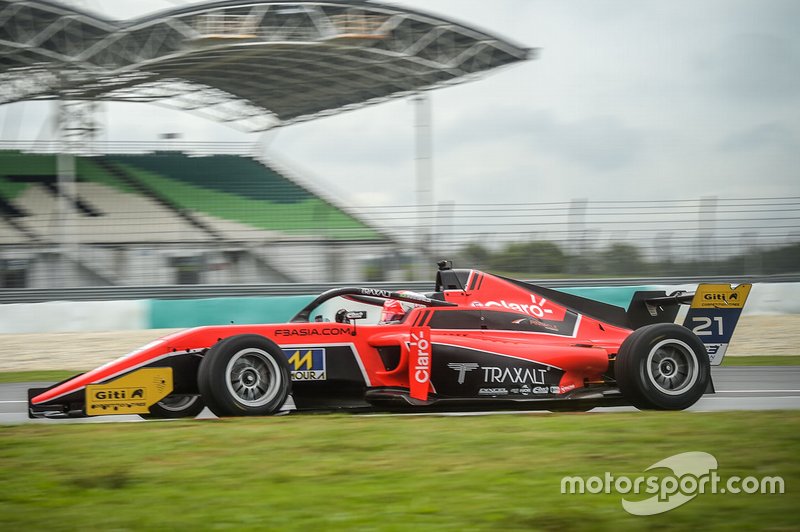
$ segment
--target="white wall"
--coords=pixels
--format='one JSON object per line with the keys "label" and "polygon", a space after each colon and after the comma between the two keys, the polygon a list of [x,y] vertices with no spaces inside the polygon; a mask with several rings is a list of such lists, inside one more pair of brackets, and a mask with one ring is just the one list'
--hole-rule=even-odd
{"label": "white wall", "polygon": [[0,305],[0,333],[16,333],[88,331],[103,331],[136,330],[149,328],[149,302],[144,300],[122,301],[77,302],[57,301],[39,303],[9,304]]}

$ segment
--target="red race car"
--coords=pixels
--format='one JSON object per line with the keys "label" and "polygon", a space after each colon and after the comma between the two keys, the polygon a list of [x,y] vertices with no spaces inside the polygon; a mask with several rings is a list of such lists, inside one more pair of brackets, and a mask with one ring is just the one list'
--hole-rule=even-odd
{"label": "red race car", "polygon": [[[709,366],[720,363],[748,295],[751,285],[701,284],[694,293],[636,292],[628,309],[476,270],[457,270],[441,262],[433,293],[425,294],[369,288],[340,288],[324,292],[284,324],[207,326],[170,334],[103,366],[45,389],[28,390],[30,417],[74,417],[133,413],[148,417],[191,417],[207,405],[217,416],[268,415],[282,411],[291,395],[296,411],[350,409],[357,411],[546,409],[555,410],[585,410],[595,406],[632,405],[644,409],[686,409],[706,393],[714,393]],[[326,308],[344,307],[327,317]],[[374,312],[372,325],[367,323],[367,315]]]}

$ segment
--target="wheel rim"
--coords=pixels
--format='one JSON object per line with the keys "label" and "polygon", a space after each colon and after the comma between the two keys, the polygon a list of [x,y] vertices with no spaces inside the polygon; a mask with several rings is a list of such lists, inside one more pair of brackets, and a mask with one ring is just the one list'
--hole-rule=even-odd
{"label": "wheel rim", "polygon": [[195,395],[190,396],[170,396],[166,397],[157,403],[159,406],[165,410],[173,412],[181,412],[191,407],[199,400],[199,396]]}
{"label": "wheel rim", "polygon": [[279,392],[280,372],[278,365],[272,356],[265,351],[254,348],[249,348],[237,352],[228,363],[225,372],[225,380],[229,392],[236,401],[247,407],[257,407],[265,405],[275,398]]}
{"label": "wheel rim", "polygon": [[647,372],[651,383],[661,392],[668,395],[679,395],[694,385],[698,378],[698,370],[699,366],[697,356],[693,349],[687,344],[679,340],[667,339],[656,344],[651,350],[646,361]]}

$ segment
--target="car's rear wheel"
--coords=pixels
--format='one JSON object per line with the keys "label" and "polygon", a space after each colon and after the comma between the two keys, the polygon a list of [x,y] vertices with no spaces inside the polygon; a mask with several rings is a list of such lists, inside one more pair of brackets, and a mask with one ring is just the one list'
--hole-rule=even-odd
{"label": "car's rear wheel", "polygon": [[147,414],[141,414],[141,417],[148,419],[159,419],[192,418],[198,415],[205,407],[202,397],[199,395],[169,395],[149,408],[150,412]]}
{"label": "car's rear wheel", "polygon": [[653,324],[637,329],[621,345],[615,364],[615,378],[622,394],[636,406],[641,409],[681,410],[693,405],[704,393],[710,381],[710,363],[704,344],[694,333],[684,327],[673,324]]}
{"label": "car's rear wheel", "polygon": [[221,341],[208,351],[201,362],[198,373],[198,386],[209,409],[218,416],[270,415],[278,411],[285,402],[290,392],[291,384],[288,363],[281,349],[273,342],[262,336],[253,334],[234,336]]}

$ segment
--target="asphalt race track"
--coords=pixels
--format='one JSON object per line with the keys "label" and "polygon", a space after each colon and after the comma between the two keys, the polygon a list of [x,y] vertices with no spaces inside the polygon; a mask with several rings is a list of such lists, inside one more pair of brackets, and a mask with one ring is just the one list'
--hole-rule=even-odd
{"label": "asphalt race track", "polygon": [[[754,366],[752,367],[726,367],[712,368],[712,375],[717,393],[703,398],[689,410],[699,411],[768,410],[800,409],[800,366]],[[0,384],[0,424],[32,423],[107,422],[144,421],[137,416],[103,416],[88,418],[52,420],[46,419],[29,420],[27,416],[26,405],[26,390],[30,387],[40,387],[50,383],[18,383],[14,384]],[[593,412],[633,411],[633,407],[612,407],[610,408],[595,408]],[[445,414],[409,414],[412,415],[477,415],[472,413],[468,414],[451,413]],[[199,417],[214,417],[206,409]]]}

